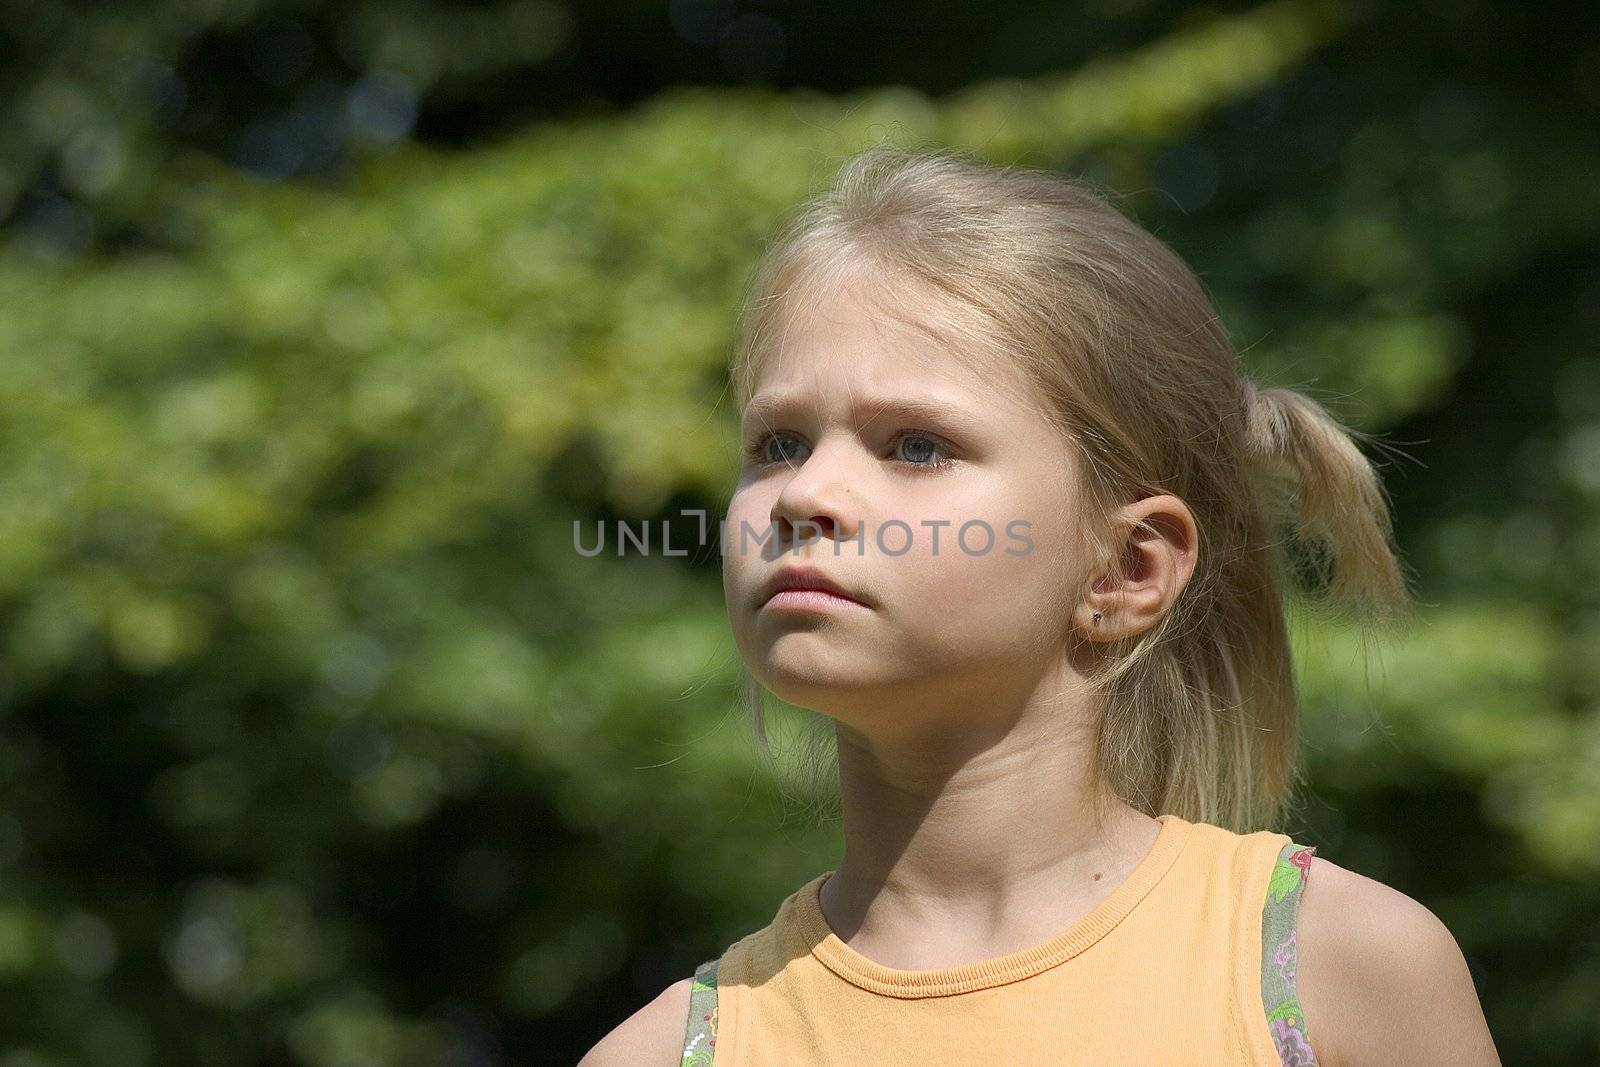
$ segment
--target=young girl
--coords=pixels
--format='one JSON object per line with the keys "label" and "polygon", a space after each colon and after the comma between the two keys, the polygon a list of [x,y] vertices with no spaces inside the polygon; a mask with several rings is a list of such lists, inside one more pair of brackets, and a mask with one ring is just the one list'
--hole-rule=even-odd
{"label": "young girl", "polygon": [[1409,896],[1329,862],[1276,830],[1297,785],[1297,705],[1281,592],[1291,571],[1281,532],[1321,552],[1330,602],[1389,618],[1410,608],[1381,486],[1348,430],[1300,392],[1252,385],[1199,281],[1174,253],[1083,182],[1040,170],[987,165],[961,152],[872,149],[850,160],[832,189],[803,210],[760,264],[741,323],[733,372],[746,449],[722,537],[726,598],[739,655],[758,686],[820,715],[837,739],[843,858],[781,902],[772,921],[672,985],[597,1044],[583,1065],[1106,1064],[1486,1065],[1499,1062],[1463,956],[1443,923]]}

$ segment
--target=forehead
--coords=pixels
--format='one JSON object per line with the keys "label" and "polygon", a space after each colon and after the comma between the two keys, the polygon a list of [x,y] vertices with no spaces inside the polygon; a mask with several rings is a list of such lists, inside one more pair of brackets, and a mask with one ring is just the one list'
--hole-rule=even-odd
{"label": "forehead", "polygon": [[920,316],[910,300],[872,293],[858,286],[842,286],[790,317],[754,368],[750,390],[754,408],[763,408],[776,399],[881,398],[908,397],[1000,414],[1002,409],[1027,410],[1032,396],[1017,367],[975,339],[970,321],[939,322],[924,303]]}

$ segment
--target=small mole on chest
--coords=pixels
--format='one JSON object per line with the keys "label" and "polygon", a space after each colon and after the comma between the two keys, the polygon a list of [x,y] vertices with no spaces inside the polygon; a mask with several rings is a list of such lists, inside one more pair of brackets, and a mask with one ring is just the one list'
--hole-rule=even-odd
{"label": "small mole on chest", "polygon": [[1102,876],[1101,872],[1097,872],[1093,874],[1093,880],[1100,880]]}

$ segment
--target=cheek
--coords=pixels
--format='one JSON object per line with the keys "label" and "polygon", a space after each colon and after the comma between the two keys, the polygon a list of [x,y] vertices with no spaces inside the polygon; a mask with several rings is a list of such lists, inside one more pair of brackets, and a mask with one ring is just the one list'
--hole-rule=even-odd
{"label": "cheek", "polygon": [[[1024,495],[989,496],[976,494],[938,511],[937,518],[950,520],[950,526],[939,527],[937,555],[933,549],[931,529],[918,526],[916,548],[904,556],[912,597],[929,618],[968,629],[969,624],[991,630],[1013,629],[1019,625],[1034,626],[1064,610],[1067,589],[1065,535],[1055,501]],[[970,522],[964,535],[960,528]]]}
{"label": "cheek", "polygon": [[976,524],[960,542],[955,527],[941,531],[939,555],[919,560],[916,580],[929,617],[946,623],[960,620],[963,630],[973,625],[992,630],[1008,630],[1024,624],[1031,626],[1060,610],[1066,596],[1062,557],[1035,519],[1033,526],[1006,528],[1014,515],[1000,521],[990,523],[994,535]]}
{"label": "cheek", "polygon": [[722,538],[722,564],[725,577],[736,577],[742,567],[747,565],[746,555],[752,555],[759,551],[755,535],[747,537],[742,541],[748,551],[742,551],[740,532],[745,525],[759,529],[757,522],[757,506],[754,499],[755,493],[750,490],[741,490],[734,494],[728,505],[721,534]]}
{"label": "cheek", "polygon": [[769,552],[771,539],[771,513],[775,494],[756,485],[736,491],[729,503],[720,535],[721,564],[725,591],[730,606],[750,590],[750,585],[758,580],[772,564],[762,561],[763,538],[767,539]]}

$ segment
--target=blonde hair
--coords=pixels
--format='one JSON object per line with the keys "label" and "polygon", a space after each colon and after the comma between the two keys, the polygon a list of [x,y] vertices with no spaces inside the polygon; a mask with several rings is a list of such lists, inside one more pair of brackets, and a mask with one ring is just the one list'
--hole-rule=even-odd
{"label": "blonde hair", "polygon": [[[740,408],[749,400],[761,363],[793,323],[846,281],[861,281],[875,307],[932,336],[961,358],[1009,360],[1022,370],[1067,442],[1080,482],[1086,568],[1081,589],[1119,559],[1127,532],[1113,521],[1120,506],[1154,493],[1172,493],[1188,504],[1200,532],[1196,570],[1174,605],[1154,627],[1109,646],[1085,677],[1098,697],[1093,781],[1148,815],[1168,812],[1242,832],[1279,825],[1304,778],[1298,759],[1299,713],[1282,590],[1298,577],[1317,610],[1377,624],[1411,613],[1410,595],[1392,537],[1387,495],[1353,438],[1375,439],[1345,427],[1320,404],[1292,388],[1260,388],[1246,376],[1202,283],[1171,248],[1127,217],[1087,180],[1049,171],[988,163],[953,148],[917,151],[879,145],[847,160],[832,186],[803,205],[756,264],[739,317],[730,376]],[[744,677],[758,742],[769,753],[760,686]]]}

